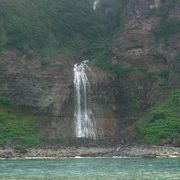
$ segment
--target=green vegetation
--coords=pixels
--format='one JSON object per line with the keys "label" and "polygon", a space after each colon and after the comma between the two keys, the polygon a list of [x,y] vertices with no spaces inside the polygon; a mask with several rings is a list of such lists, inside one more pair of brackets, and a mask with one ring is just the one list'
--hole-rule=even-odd
{"label": "green vegetation", "polygon": [[96,57],[93,61],[94,64],[99,67],[103,69],[104,70],[106,70],[118,77],[123,77],[129,74],[133,69],[131,68],[125,67],[121,65],[108,63],[107,60],[107,53],[104,53]]}
{"label": "green vegetation", "polygon": [[142,106],[140,98],[132,94],[130,95],[129,96],[129,105],[128,103],[129,109],[129,113],[131,110],[131,108],[134,114],[139,114],[140,112],[141,110],[142,112]]}
{"label": "green vegetation", "polygon": [[155,34],[156,39],[163,39],[167,41],[168,40],[170,36],[175,34],[180,33],[180,20],[178,19],[169,19],[167,20],[163,20],[160,24],[158,28],[156,29]]}
{"label": "green vegetation", "polygon": [[169,89],[169,71],[166,69],[162,69],[159,73],[159,77],[161,78],[160,81],[159,86],[161,91],[164,91]]}
{"label": "green vegetation", "polygon": [[6,48],[15,48],[22,51],[26,51],[28,49],[36,49],[40,50],[47,49],[53,49],[65,47],[73,48],[78,47],[80,48],[86,46],[87,40],[91,39],[91,38],[99,40],[103,38],[102,28],[101,23],[102,25],[104,20],[100,16],[96,16],[89,7],[88,2],[81,0],[77,1],[73,0],[69,1],[62,0],[58,1],[54,0],[38,0],[34,1],[24,0],[1,0],[0,3],[2,23],[1,36],[1,47]]}
{"label": "green vegetation", "polygon": [[123,6],[128,1],[122,0],[118,0],[119,2],[117,7],[109,12],[106,17],[101,11],[94,11],[90,6],[89,1],[79,0],[58,0],[60,1],[52,0],[1,0],[0,3],[0,40],[0,49],[13,48],[25,53],[30,49],[35,50],[43,54],[54,53],[60,49],[66,52],[71,53],[77,50],[81,53],[87,54],[91,54],[97,44],[103,44],[111,37],[112,37],[117,28],[119,29],[121,23],[119,20],[120,12]]}
{"label": "green vegetation", "polygon": [[152,16],[156,16],[160,18],[161,18],[161,22],[157,28],[154,33],[155,37],[157,40],[162,39],[166,41],[168,41],[168,40],[170,36],[175,34],[180,33],[180,20],[177,18],[173,18],[169,16],[170,13],[172,9],[176,6],[178,6],[178,0],[174,0],[168,1],[164,1],[162,6],[161,7],[157,9],[155,8],[147,12],[149,13],[145,14],[147,15],[147,18]]}
{"label": "green vegetation", "polygon": [[143,137],[146,143],[158,143],[165,139],[169,138],[173,139],[179,137],[180,137],[180,90],[175,90],[177,91],[172,92],[167,100],[156,106],[149,111],[143,121],[141,121],[138,125],[138,130],[139,134]]}
{"label": "green vegetation", "polygon": [[26,148],[32,147],[38,145],[40,142],[40,136],[38,132],[38,126],[36,121],[38,118],[37,116],[14,110],[15,106],[14,104],[12,109],[12,104],[11,100],[7,97],[4,97],[0,96],[0,146],[10,145],[11,143],[11,146],[15,146],[19,145]]}
{"label": "green vegetation", "polygon": [[10,98],[5,96],[0,96],[0,106],[11,106],[12,104],[12,102]]}
{"label": "green vegetation", "polygon": [[4,113],[0,112],[0,146],[3,146],[9,143],[10,144],[20,144],[25,147],[32,147],[37,145],[40,141],[40,137],[38,134],[38,127],[34,121],[30,119],[26,116],[23,117],[19,115],[14,114]]}
{"label": "green vegetation", "polygon": [[132,70],[131,68],[125,67],[121,65],[116,64],[104,63],[103,62],[102,67],[103,69],[109,71],[111,73],[117,75],[115,76],[123,77],[128,75]]}
{"label": "green vegetation", "polygon": [[159,76],[163,78],[164,79],[168,80],[169,76],[169,70],[167,69],[163,69],[159,72]]}
{"label": "green vegetation", "polygon": [[[46,57],[63,54],[73,54],[92,59],[95,59],[94,62],[98,62],[98,66],[115,74],[118,76],[124,76],[131,70],[118,65],[113,65],[106,62],[107,54],[102,53],[107,51],[107,48],[113,37],[123,29],[123,20],[121,16],[121,13],[128,0],[117,0],[117,6],[107,10],[109,12],[105,14],[101,9],[94,11],[88,1],[80,0],[58,0],[60,1],[52,0],[0,0],[0,21],[1,25],[0,32],[0,51],[11,48],[19,51],[27,55],[32,54],[28,52],[37,53]],[[49,60],[45,60],[41,65],[46,68],[49,64]],[[106,59],[102,59],[100,54],[106,55]]]}
{"label": "green vegetation", "polygon": [[144,74],[152,84],[153,83],[158,79],[157,73],[150,69],[151,68],[146,68],[143,67],[139,68],[137,70]]}

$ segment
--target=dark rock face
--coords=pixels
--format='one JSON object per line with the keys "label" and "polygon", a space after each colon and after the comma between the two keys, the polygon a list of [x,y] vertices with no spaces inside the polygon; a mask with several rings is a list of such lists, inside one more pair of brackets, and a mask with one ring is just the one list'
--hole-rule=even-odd
{"label": "dark rock face", "polygon": [[0,158],[10,159],[14,157],[14,155],[12,151],[8,150],[2,153],[0,153]]}
{"label": "dark rock face", "polygon": [[56,116],[60,116],[61,110],[65,104],[69,97],[72,89],[72,80],[73,58],[71,57],[64,57],[60,60],[58,59],[51,62],[47,67],[42,65],[43,61],[42,59],[29,59],[25,57],[19,56],[12,52],[5,52],[0,58],[0,70],[1,74],[0,83],[1,84],[0,89],[0,95],[5,95],[11,97],[13,101],[20,105],[25,106],[29,106],[33,108],[39,108],[38,111],[41,110],[51,115]]}

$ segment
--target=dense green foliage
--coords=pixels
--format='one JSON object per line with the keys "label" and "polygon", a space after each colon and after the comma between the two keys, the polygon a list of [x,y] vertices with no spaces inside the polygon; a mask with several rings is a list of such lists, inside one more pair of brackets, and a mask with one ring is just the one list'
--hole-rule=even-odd
{"label": "dense green foliage", "polygon": [[38,144],[40,140],[40,138],[37,132],[38,132],[38,128],[36,124],[30,119],[29,120],[26,116],[22,117],[18,115],[13,114],[5,113],[0,112],[0,146],[5,145],[8,143],[12,145],[12,143],[15,144],[20,144],[25,147],[30,147],[34,146]]}
{"label": "dense green foliage", "polygon": [[12,146],[20,145],[23,147],[32,147],[37,145],[40,141],[40,136],[38,132],[38,127],[36,122],[37,118],[35,115],[29,114],[24,114],[24,113],[19,111],[19,112],[14,109],[15,107],[16,106],[8,103],[11,102],[8,97],[0,96],[0,146],[8,145],[8,144]]}
{"label": "dense green foliage", "polygon": [[150,111],[146,116],[143,121],[139,123],[138,128],[138,130],[140,134],[144,138],[145,142],[150,143],[158,143],[162,140],[168,138],[172,138],[180,137],[180,90],[175,90],[177,91],[172,92],[168,99],[150,110]]}
{"label": "dense green foliage", "polygon": [[[4,49],[13,48],[29,55],[30,50],[34,52],[35,51],[44,55],[50,55],[66,53],[74,53],[78,54],[82,57],[93,59],[96,65],[118,76],[124,76],[131,70],[118,65],[113,65],[106,62],[107,56],[107,48],[113,37],[116,33],[121,31],[123,27],[123,20],[121,17],[121,13],[128,0],[117,0],[117,5],[109,10],[108,8],[108,13],[100,9],[95,11],[93,10],[89,1],[79,0],[38,0],[0,0],[0,49],[1,53]],[[47,66],[48,62],[44,61],[42,65]]]}
{"label": "dense green foliage", "polygon": [[[1,49],[14,48],[25,52],[30,49],[34,49],[44,52],[55,51],[55,49],[62,49],[70,51],[77,50],[84,53],[91,53],[92,49],[100,45],[97,45],[105,42],[109,37],[113,35],[115,30],[120,24],[119,19],[119,8],[110,12],[106,18],[102,12],[98,11],[94,11],[90,6],[89,1],[79,0],[58,0],[10,0],[0,0],[0,45]],[[117,0],[120,2],[118,6],[122,6],[125,1],[123,0]]]}
{"label": "dense green foliage", "polygon": [[9,47],[24,50],[28,48],[36,49],[49,48],[54,48],[65,47],[71,44],[71,46],[82,45],[82,48],[87,38],[92,38],[96,34],[96,38],[101,38],[100,34],[101,28],[98,23],[99,19],[95,17],[88,6],[87,2],[82,0],[78,1],[73,0],[69,1],[62,0],[58,1],[52,0],[31,0],[33,1],[25,0],[0,0],[2,27],[1,31],[2,43],[3,48]]}

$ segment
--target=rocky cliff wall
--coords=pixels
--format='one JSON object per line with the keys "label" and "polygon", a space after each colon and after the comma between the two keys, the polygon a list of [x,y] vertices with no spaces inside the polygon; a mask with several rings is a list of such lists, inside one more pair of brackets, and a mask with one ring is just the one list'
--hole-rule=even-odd
{"label": "rocky cliff wall", "polygon": [[[178,65],[180,42],[179,44],[180,33],[170,33],[167,40],[166,37],[157,37],[156,33],[160,27],[168,21],[173,21],[173,19],[179,20],[180,14],[179,8],[180,6],[180,1],[172,1],[174,2],[159,0],[146,1],[144,0],[129,0],[127,6],[126,6],[122,15],[124,20],[124,31],[116,38],[115,38],[110,48],[109,62],[113,64],[122,65],[125,67],[132,68],[132,72],[127,76],[123,78],[117,79],[114,88],[116,100],[115,102],[117,110],[119,126],[118,127],[119,137],[126,140],[132,140],[135,132],[134,127],[136,123],[141,117],[144,111],[163,100],[167,95],[170,90],[180,87],[180,75]],[[167,27],[161,31],[161,36],[164,30],[167,34],[168,30],[173,26]]]}
{"label": "rocky cliff wall", "polygon": [[68,99],[70,97],[73,77],[71,70],[73,68],[74,60],[72,57],[68,57],[64,56],[57,59],[52,59],[49,64],[44,64],[44,59],[40,58],[27,58],[26,56],[20,55],[14,52],[6,51],[0,58],[0,69],[1,75],[0,82],[1,80],[0,94],[3,96],[9,96],[17,105],[28,106],[34,108],[34,111],[38,106],[38,110],[46,113],[49,115],[60,116],[61,112],[60,109],[62,109],[65,103]]}
{"label": "rocky cliff wall", "polygon": [[[180,19],[179,1],[174,1],[173,7],[170,1],[164,0],[129,0],[122,13],[122,17],[124,21],[124,29],[113,41],[109,48],[108,59],[108,63],[125,67],[130,69],[129,73],[122,77],[113,74],[96,67],[92,66],[93,72],[96,76],[96,85],[93,90],[92,97],[93,110],[97,121],[98,137],[104,137],[113,139],[122,142],[130,142],[134,139],[136,131],[135,125],[143,115],[145,111],[165,98],[168,94],[169,90],[180,87],[179,56],[179,51],[180,45],[178,32],[170,35],[167,40],[155,36],[155,33],[162,23],[169,19]],[[46,114],[47,118],[39,123],[41,134],[46,137],[74,137],[74,130],[73,111],[74,107],[73,100],[73,66],[78,60],[74,57],[67,55],[60,56],[52,59],[46,63],[46,58],[32,57],[21,55],[11,51],[5,51],[0,58],[0,96],[9,96],[18,105],[24,106],[32,108],[34,112],[40,112]],[[102,7],[106,5],[111,6],[105,1]],[[163,15],[164,10],[167,10]]]}

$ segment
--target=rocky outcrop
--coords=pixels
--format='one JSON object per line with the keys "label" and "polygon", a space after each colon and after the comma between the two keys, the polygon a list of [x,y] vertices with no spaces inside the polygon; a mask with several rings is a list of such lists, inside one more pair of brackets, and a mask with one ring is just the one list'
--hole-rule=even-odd
{"label": "rocky outcrop", "polygon": [[179,148],[171,147],[165,146],[167,147],[161,146],[118,146],[114,147],[87,147],[89,148],[83,147],[70,147],[54,149],[30,149],[26,151],[28,152],[23,153],[12,150],[14,149],[1,150],[0,148],[0,160],[3,159],[52,159],[65,158],[63,157],[69,158],[76,157],[74,158],[87,157],[117,157],[115,158],[122,157],[133,157],[154,158],[179,158],[180,156],[180,150]]}

